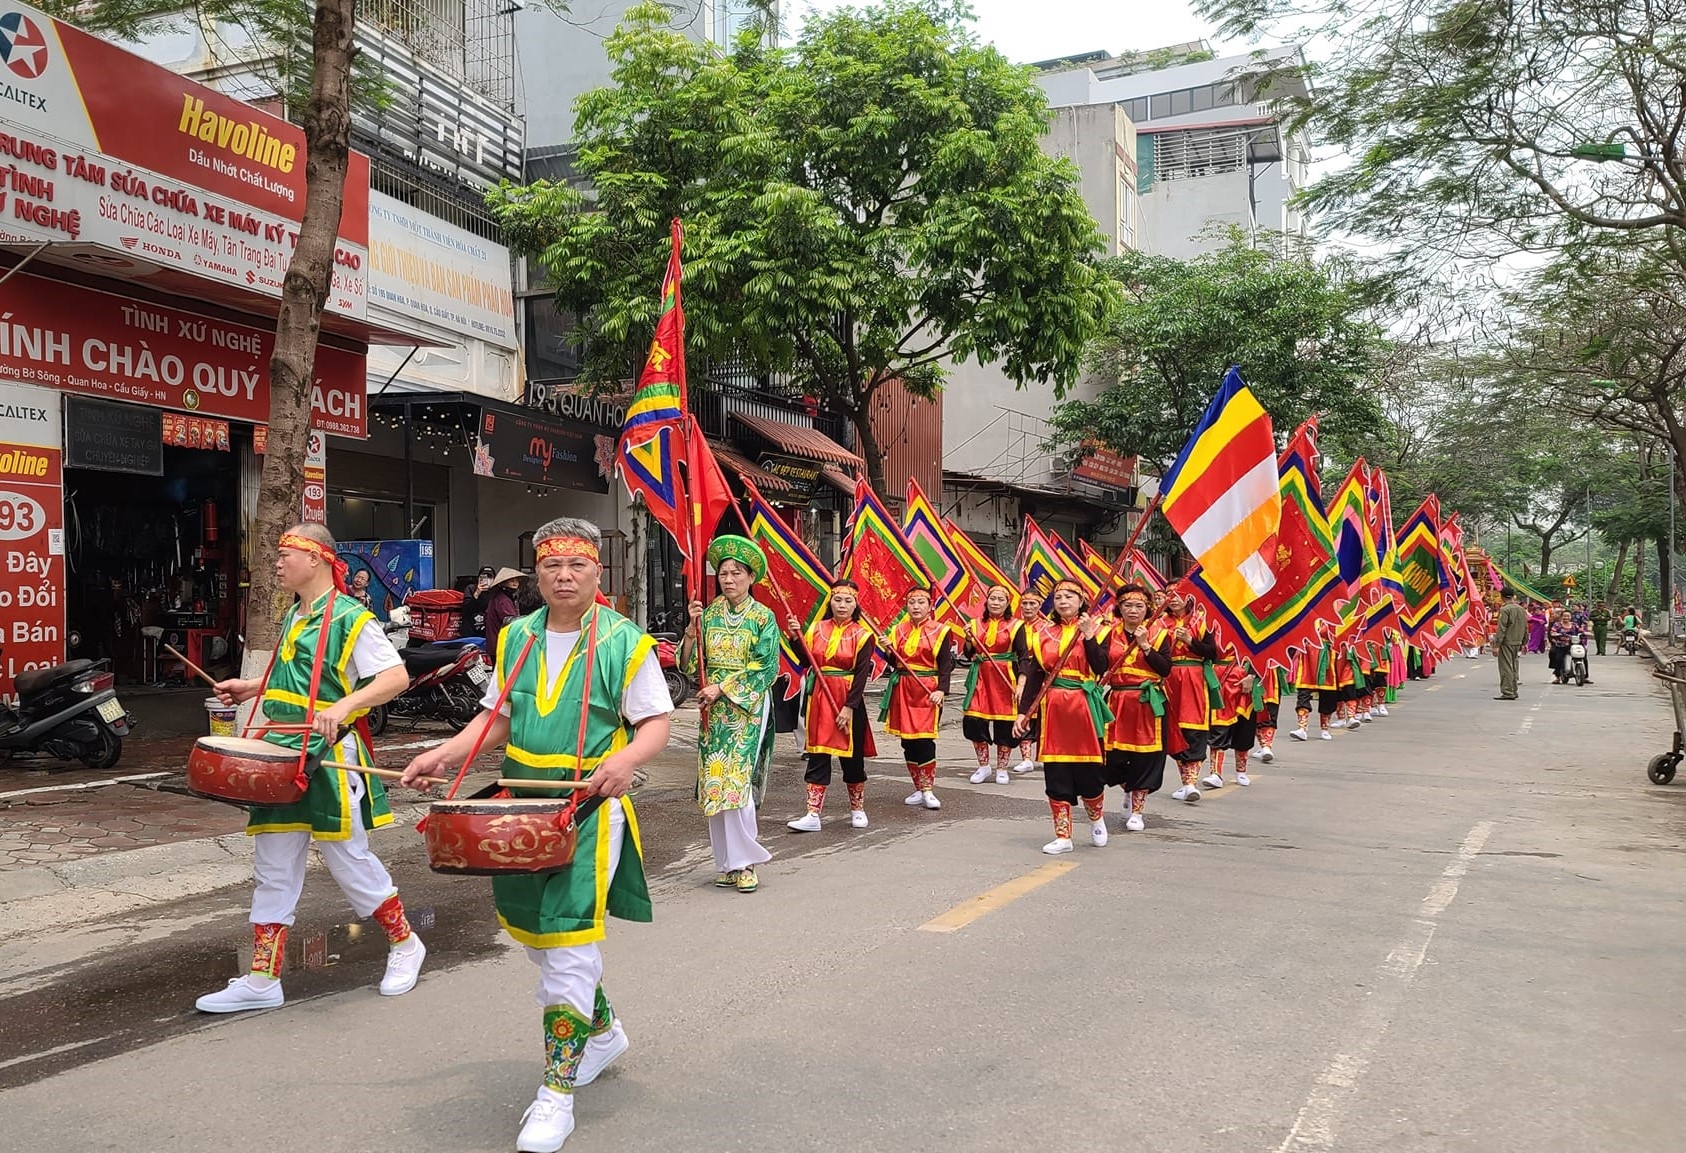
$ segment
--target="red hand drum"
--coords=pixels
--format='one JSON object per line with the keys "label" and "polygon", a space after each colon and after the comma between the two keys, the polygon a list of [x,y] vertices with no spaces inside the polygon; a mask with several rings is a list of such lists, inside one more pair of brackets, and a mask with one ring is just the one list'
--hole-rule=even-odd
{"label": "red hand drum", "polygon": [[491,798],[434,802],[427,815],[424,834],[431,870],[442,874],[479,875],[533,874],[560,871],[572,863],[577,841],[577,828],[571,820],[558,825],[564,802],[549,799]]}
{"label": "red hand drum", "polygon": [[293,804],[303,799],[306,791],[297,784],[299,752],[264,740],[237,737],[207,736],[197,740],[187,762],[187,785],[194,794],[243,807],[269,807]]}

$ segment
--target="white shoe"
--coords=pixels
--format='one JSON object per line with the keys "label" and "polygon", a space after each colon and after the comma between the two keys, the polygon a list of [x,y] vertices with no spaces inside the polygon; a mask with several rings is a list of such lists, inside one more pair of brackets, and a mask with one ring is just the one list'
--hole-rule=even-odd
{"label": "white shoe", "polygon": [[1104,820],[1092,822],[1091,831],[1092,844],[1096,847],[1103,847],[1108,843],[1109,835]]}
{"label": "white shoe", "polygon": [[230,980],[224,989],[198,998],[195,1003],[196,1010],[208,1013],[230,1013],[251,1010],[276,1008],[283,1005],[284,999],[281,983],[277,981],[261,991],[253,987],[244,975]]}
{"label": "white shoe", "polygon": [[410,991],[416,984],[421,966],[426,956],[426,949],[421,939],[412,933],[408,941],[390,949],[385,972],[379,986],[379,993],[384,996],[398,996]]}
{"label": "white shoe", "polygon": [[820,814],[811,811],[799,818],[787,822],[787,827],[793,832],[819,832],[823,826]]}
{"label": "white shoe", "polygon": [[1385,718],[1390,715],[1385,705],[1377,705],[1374,710],[1376,716]]}
{"label": "white shoe", "polygon": [[1036,765],[1036,761],[1029,759],[1024,759],[1014,766],[1011,771],[1016,774],[1022,774],[1027,773],[1035,769]]}
{"label": "white shoe", "polygon": [[589,1039],[584,1049],[575,1079],[575,1088],[590,1084],[629,1048],[629,1040],[618,1018],[614,1018],[610,1032]]}
{"label": "white shoe", "polygon": [[1305,741],[1310,739],[1306,728],[1301,727],[1295,729],[1290,732],[1290,738],[1299,741]]}
{"label": "white shoe", "polygon": [[1132,812],[1129,816],[1125,823],[1125,830],[1133,832],[1137,832],[1145,830],[1145,823],[1142,814]]}
{"label": "white shoe", "polygon": [[1184,785],[1173,792],[1172,799],[1193,803],[1199,801],[1201,794],[1199,788],[1193,785]]}
{"label": "white shoe", "polygon": [[927,810],[940,810],[942,806],[941,802],[932,790],[927,790],[922,793],[922,803]]}
{"label": "white shoe", "polygon": [[992,771],[988,765],[981,765],[970,777],[970,783],[977,784],[984,783],[989,777]]}
{"label": "white shoe", "polygon": [[1342,718],[1336,717],[1331,719],[1325,731],[1344,729],[1348,726],[1348,722]]}
{"label": "white shoe", "polygon": [[1274,752],[1270,745],[1265,745],[1260,748],[1258,752],[1258,759],[1264,763],[1272,763],[1274,760]]}
{"label": "white shoe", "polygon": [[904,799],[904,804],[911,807],[923,805],[925,795],[923,791],[916,791]]}
{"label": "white shoe", "polygon": [[1202,779],[1200,783],[1210,789],[1214,790],[1221,789],[1225,783],[1223,779],[1220,775],[1213,773]]}
{"label": "white shoe", "polygon": [[998,770],[995,775],[995,783],[998,785],[1005,785],[1009,784],[1011,779],[1009,773],[1004,770]]}
{"label": "white shoe", "polygon": [[1332,735],[1329,729],[1321,729],[1319,735],[1320,740],[1328,741],[1332,740]]}
{"label": "white shoe", "polygon": [[1074,842],[1068,838],[1056,838],[1043,846],[1042,853],[1049,855],[1059,855],[1074,852]]}
{"label": "white shoe", "polygon": [[1371,711],[1367,711],[1359,716],[1359,720],[1364,723],[1372,723],[1375,719]]}
{"label": "white shoe", "polygon": [[864,810],[851,810],[850,817],[852,827],[860,829],[869,827],[868,817]]}
{"label": "white shoe", "polygon": [[572,1095],[556,1093],[548,1088],[541,1088],[537,1097],[523,1115],[523,1126],[517,1140],[516,1153],[558,1153],[575,1126]]}
{"label": "white shoe", "polygon": [[1250,780],[1248,774],[1244,771],[1238,771],[1236,775],[1236,785],[1245,787],[1250,785]]}

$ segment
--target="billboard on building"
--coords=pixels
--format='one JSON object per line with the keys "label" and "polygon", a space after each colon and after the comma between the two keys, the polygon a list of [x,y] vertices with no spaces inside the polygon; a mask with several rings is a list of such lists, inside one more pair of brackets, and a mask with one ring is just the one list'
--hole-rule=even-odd
{"label": "billboard on building", "polygon": [[369,210],[369,291],[371,304],[414,321],[511,351],[517,348],[510,250],[384,194],[371,191]]}
{"label": "billboard on building", "polygon": [[[24,5],[0,3],[0,165],[7,167],[0,197],[0,244],[29,245],[47,242],[94,274],[142,280],[162,291],[208,297],[207,282],[275,299],[304,213],[306,143],[301,129]],[[368,158],[352,154],[327,310],[357,319],[367,312]]]}

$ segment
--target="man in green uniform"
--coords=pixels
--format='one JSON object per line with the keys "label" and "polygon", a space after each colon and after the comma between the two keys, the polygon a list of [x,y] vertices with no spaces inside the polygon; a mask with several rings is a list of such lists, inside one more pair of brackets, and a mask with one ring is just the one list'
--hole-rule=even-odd
{"label": "man in green uniform", "polygon": [[[280,979],[287,935],[303,886],[312,841],[358,917],[374,917],[392,944],[380,993],[397,996],[414,987],[426,950],[411,930],[390,875],[368,847],[366,832],[393,821],[379,779],[348,770],[323,768],[311,772],[303,800],[287,807],[251,809],[247,830],[254,838],[254,892],[250,916],[254,937],[251,971],[195,1002],[202,1012],[223,1013],[278,1007],[284,1002]],[[410,684],[403,663],[370,611],[346,589],[344,562],[338,557],[333,538],[322,525],[296,525],[280,537],[276,566],[279,585],[299,598],[283,623],[274,661],[263,679],[230,679],[214,685],[220,700],[231,705],[261,696],[262,717],[272,724],[310,725],[309,751],[314,757],[365,766],[373,763],[361,737],[345,730],[370,708],[396,697]],[[259,723],[256,735],[285,749],[299,750],[307,739],[304,731],[275,732]]]}
{"label": "man in green uniform", "polygon": [[[634,770],[667,746],[672,705],[650,636],[598,600],[601,534],[595,525],[573,518],[557,518],[535,532],[536,581],[546,607],[509,622],[497,644],[496,676],[487,689],[480,718],[448,742],[417,757],[404,772],[405,784],[461,766],[484,730],[487,743],[505,742],[503,778],[584,779],[583,804],[600,804],[578,823],[578,847],[571,867],[549,874],[495,876],[493,891],[499,921],[539,967],[546,1068],[536,1099],[525,1114],[516,1149],[522,1153],[556,1153],[574,1128],[573,1091],[593,1080],[629,1047],[627,1037],[604,992],[599,941],[605,938],[605,916],[648,922],[652,917],[636,816],[626,795]],[[554,789],[521,794],[557,797]]]}
{"label": "man in green uniform", "polygon": [[1506,586],[1501,591],[1502,605],[1497,618],[1495,641],[1497,649],[1501,691],[1496,700],[1517,700],[1519,658],[1528,634],[1528,613],[1516,602],[1514,590]]}
{"label": "man in green uniform", "polygon": [[1605,656],[1609,627],[1612,616],[1612,612],[1607,602],[1599,601],[1593,604],[1590,613],[1590,617],[1597,655]]}

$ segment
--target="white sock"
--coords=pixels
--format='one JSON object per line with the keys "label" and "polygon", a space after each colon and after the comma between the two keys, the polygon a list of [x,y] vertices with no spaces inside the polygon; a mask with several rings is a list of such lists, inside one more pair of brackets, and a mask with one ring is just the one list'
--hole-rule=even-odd
{"label": "white sock", "polygon": [[251,989],[257,992],[266,992],[279,983],[279,978],[257,973],[247,973],[246,982]]}

